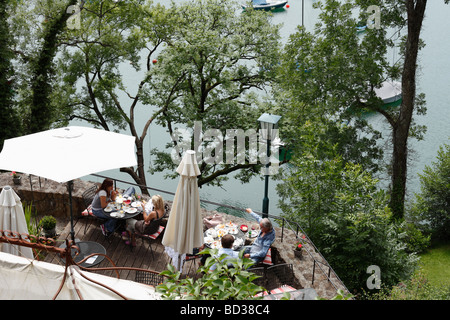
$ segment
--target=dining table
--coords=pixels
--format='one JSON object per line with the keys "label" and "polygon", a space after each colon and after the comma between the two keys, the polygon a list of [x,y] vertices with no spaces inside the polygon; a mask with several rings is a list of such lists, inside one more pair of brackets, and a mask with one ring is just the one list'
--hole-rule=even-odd
{"label": "dining table", "polygon": [[126,220],[137,216],[144,211],[143,210],[142,204],[146,204],[138,200],[133,200],[131,197],[129,198],[118,195],[115,202],[110,202],[104,210],[105,213],[108,217],[119,220]]}
{"label": "dining table", "polygon": [[219,224],[217,226],[207,229],[204,233],[204,242],[206,247],[213,249],[219,249],[222,247],[221,242],[221,238],[226,234],[231,234],[235,238],[232,249],[235,251],[239,251],[247,244],[249,239],[255,238],[258,234],[256,232],[250,233],[248,231],[248,227],[245,225],[239,225],[234,223],[230,221],[230,222]]}

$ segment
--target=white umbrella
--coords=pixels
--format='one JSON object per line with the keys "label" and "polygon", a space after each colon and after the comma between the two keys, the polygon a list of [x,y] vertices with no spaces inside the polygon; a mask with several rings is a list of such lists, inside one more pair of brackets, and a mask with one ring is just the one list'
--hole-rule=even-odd
{"label": "white umbrella", "polygon": [[[0,230],[7,230],[21,234],[28,234],[28,229],[22,205],[19,197],[10,186],[5,186],[0,194]],[[7,243],[0,243],[0,251],[32,259],[34,258],[31,248],[25,247],[20,247],[16,245],[12,245]]]}
{"label": "white umbrella", "polygon": [[72,240],[75,241],[74,237],[72,205],[72,193],[73,179],[79,178],[89,174],[121,167],[132,166],[137,164],[134,151],[135,141],[134,137],[103,130],[86,127],[73,126],[62,128],[54,129],[15,138],[5,140],[3,149],[0,155],[0,169],[21,172],[41,176],[59,182],[68,182],[70,207]]}
{"label": "white umbrella", "polygon": [[0,168],[7,170],[31,174],[60,182],[65,182],[94,173],[127,166],[133,166],[137,164],[135,157],[134,147],[135,137],[92,128],[72,126],[50,130],[5,140],[3,149],[0,155]]}
{"label": "white umbrella", "polygon": [[202,221],[197,177],[200,173],[196,159],[195,151],[187,150],[184,156],[176,171],[180,174],[180,179],[173,202],[171,211],[163,238],[161,243],[166,247],[166,251],[172,258],[175,266],[178,270],[182,270],[182,263],[184,255],[193,253],[193,249],[201,246],[204,242]]}

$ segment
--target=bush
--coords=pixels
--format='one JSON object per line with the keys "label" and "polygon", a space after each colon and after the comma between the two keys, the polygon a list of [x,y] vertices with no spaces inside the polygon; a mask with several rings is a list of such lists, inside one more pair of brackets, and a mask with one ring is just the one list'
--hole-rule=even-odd
{"label": "bush", "polygon": [[[252,259],[243,258],[243,249],[240,253],[239,258],[231,259],[227,259],[225,264],[221,262],[228,256],[224,254],[219,257],[216,257],[218,249],[205,249],[199,253],[212,255],[206,260],[205,265],[199,268],[196,272],[203,272],[205,276],[195,281],[191,278],[188,278],[180,280],[180,272],[175,270],[172,265],[168,265],[168,269],[160,273],[168,277],[164,283],[156,287],[157,292],[161,293],[164,299],[181,299],[204,300],[234,300],[257,299],[256,294],[264,290],[262,287],[256,285],[252,281],[260,277],[247,270],[253,263]],[[210,273],[209,269],[216,262],[216,269]],[[231,263],[233,267],[227,267]]]}
{"label": "bush", "polygon": [[430,166],[426,166],[420,178],[421,186],[421,192],[417,194],[408,217],[420,228],[426,233],[430,233],[433,240],[446,240],[450,239],[450,145],[445,145],[441,146],[438,152],[437,161]]}
{"label": "bush", "polygon": [[439,286],[432,285],[421,272],[416,272],[410,280],[400,282],[395,286],[391,288],[384,287],[379,293],[367,295],[367,294],[362,296],[363,299],[376,300],[450,300],[450,286],[443,285]]}
{"label": "bush", "polygon": [[48,216],[44,216],[40,221],[40,226],[45,230],[50,230],[56,227],[56,223],[57,223],[56,219],[52,216],[46,215]]}
{"label": "bush", "polygon": [[338,159],[319,161],[312,157],[294,160],[294,164],[298,165],[297,171],[284,179],[285,184],[278,189],[283,197],[291,201],[282,205],[284,212],[288,214],[288,218],[295,218],[304,228],[312,240],[351,292],[358,293],[365,289],[369,275],[366,268],[373,265],[380,268],[382,283],[391,286],[406,278],[410,277],[416,268],[418,259],[416,255],[407,251],[407,236],[405,223],[393,222],[391,212],[388,206],[388,197],[384,191],[377,188],[377,180],[359,166],[349,163],[345,164]]}

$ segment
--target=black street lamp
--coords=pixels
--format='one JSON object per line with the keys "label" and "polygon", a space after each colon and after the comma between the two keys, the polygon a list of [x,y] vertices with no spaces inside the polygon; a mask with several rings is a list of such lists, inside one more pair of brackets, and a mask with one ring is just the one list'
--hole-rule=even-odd
{"label": "black street lamp", "polygon": [[268,192],[269,174],[270,159],[271,151],[270,153],[271,145],[271,141],[275,139],[278,127],[278,121],[280,120],[281,116],[264,113],[260,116],[258,120],[261,124],[261,131],[260,131],[262,139],[266,140],[267,144],[267,161],[265,169],[265,188],[263,202],[263,206],[262,211],[263,213],[262,218],[268,218],[269,204]]}

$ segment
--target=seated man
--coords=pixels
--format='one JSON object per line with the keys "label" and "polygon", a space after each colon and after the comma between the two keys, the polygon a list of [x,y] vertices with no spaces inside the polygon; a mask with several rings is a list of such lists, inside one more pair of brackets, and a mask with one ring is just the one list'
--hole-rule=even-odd
{"label": "seated man", "polygon": [[[218,258],[223,254],[226,254],[227,256],[222,262],[228,259],[233,258],[238,258],[239,256],[239,252],[233,251],[232,247],[234,242],[234,237],[230,234],[225,234],[221,239],[222,249],[221,247],[218,251],[217,259]],[[216,268],[216,263],[210,267],[209,271],[214,271]]]}
{"label": "seated man", "polygon": [[275,239],[275,231],[272,226],[272,224],[268,218],[262,218],[251,210],[249,207],[246,211],[259,222],[260,226],[260,233],[251,246],[245,246],[244,257],[252,259],[256,264],[263,261],[270,247]]}

